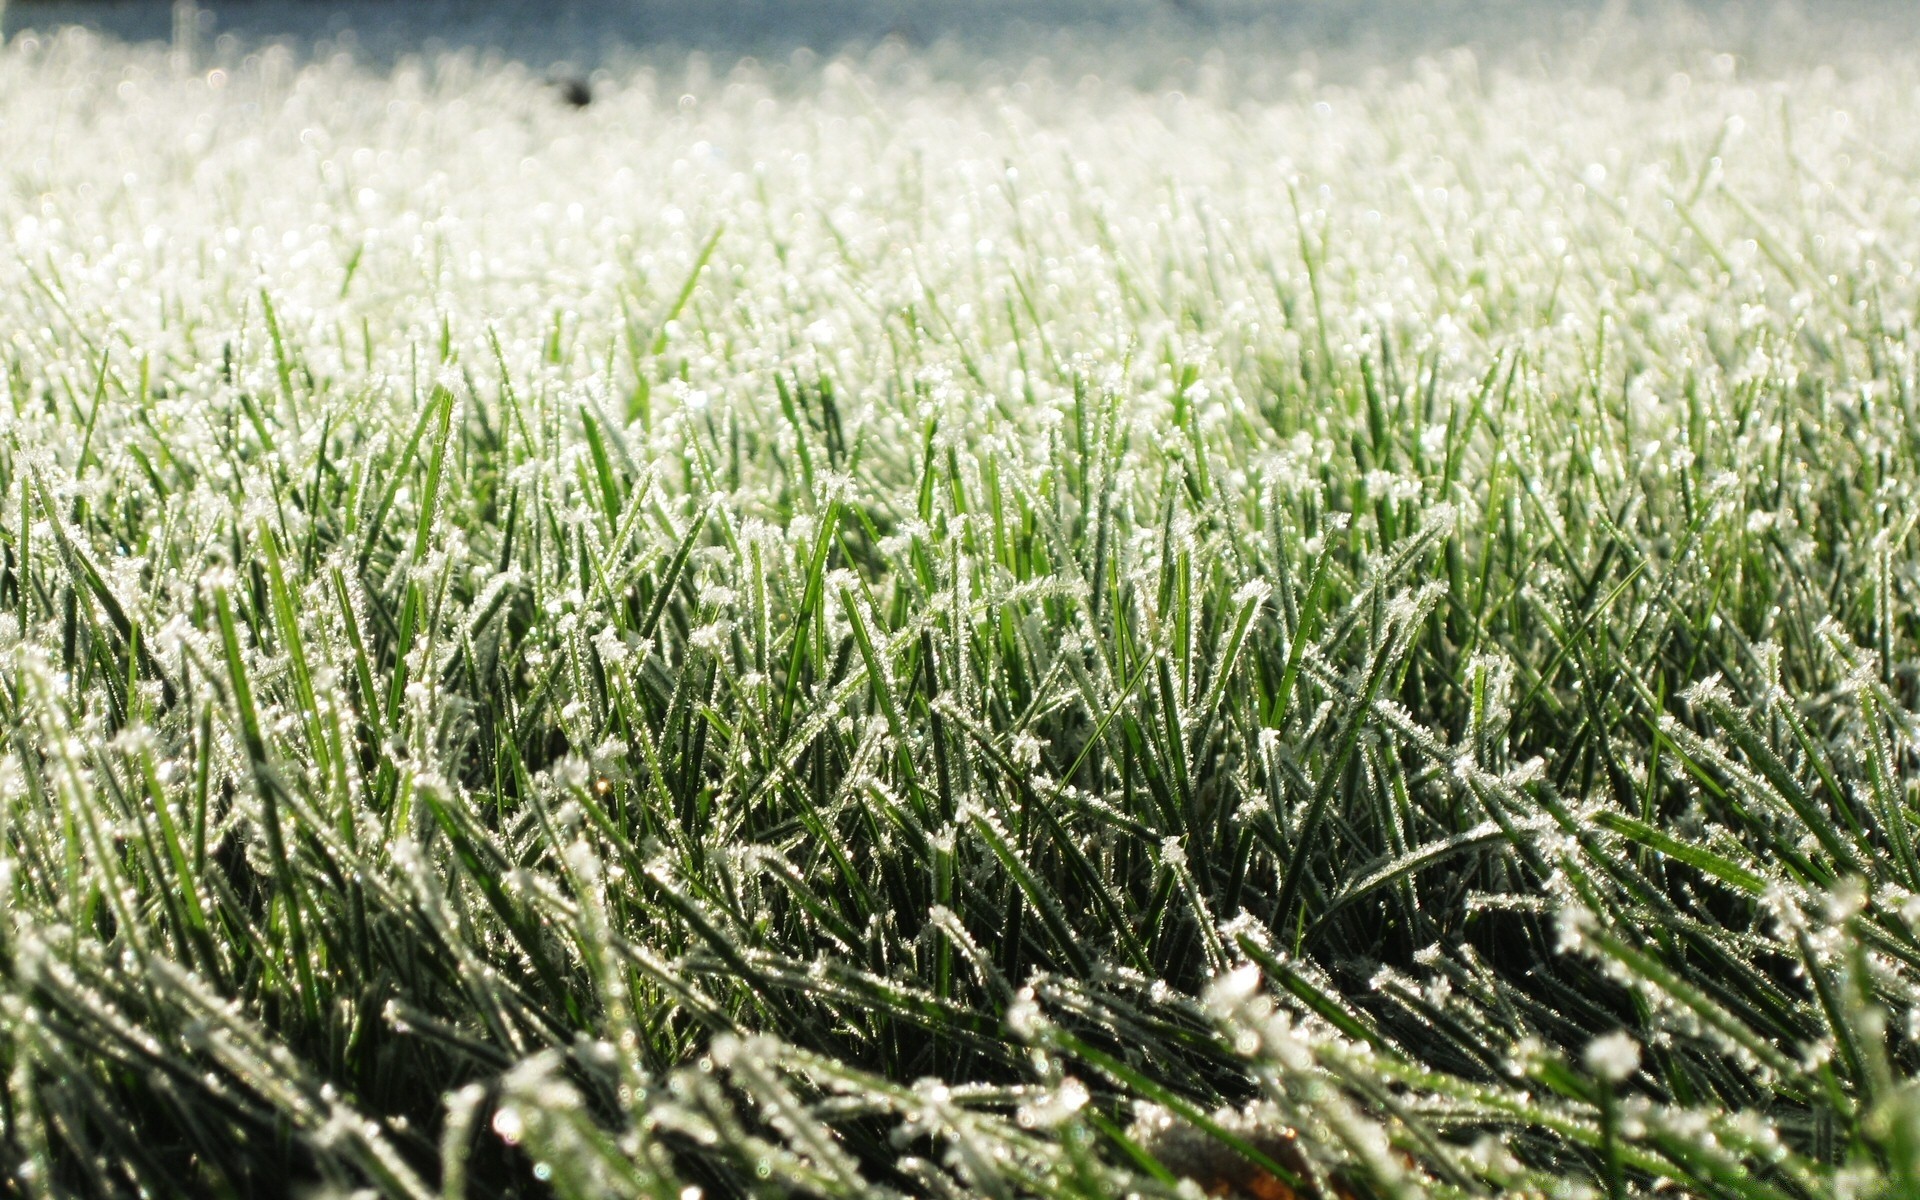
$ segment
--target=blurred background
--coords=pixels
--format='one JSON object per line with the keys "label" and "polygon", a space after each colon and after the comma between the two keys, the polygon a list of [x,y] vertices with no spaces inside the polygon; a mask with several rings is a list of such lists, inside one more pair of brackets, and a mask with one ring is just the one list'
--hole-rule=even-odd
{"label": "blurred background", "polygon": [[0,31],[16,35],[76,24],[124,40],[193,40],[208,49],[283,44],[308,57],[347,54],[370,63],[464,48],[541,67],[562,62],[586,71],[628,60],[699,50],[719,58],[781,59],[798,51],[857,54],[886,44],[1022,62],[1038,55],[1097,58],[1115,44],[1179,54],[1214,46],[1237,53],[1312,54],[1322,72],[1345,58],[1374,65],[1459,45],[1493,58],[1565,47],[1571,39],[1603,37],[1610,25],[1660,19],[1724,48],[1753,50],[1823,40],[1834,54],[1904,41],[1920,49],[1920,23],[1913,0],[1781,3],[1729,0],[1171,0],[353,0],[0,0]]}

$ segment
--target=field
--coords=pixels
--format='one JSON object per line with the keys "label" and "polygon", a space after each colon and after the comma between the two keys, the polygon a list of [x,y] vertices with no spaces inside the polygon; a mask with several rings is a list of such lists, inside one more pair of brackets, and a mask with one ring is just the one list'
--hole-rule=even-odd
{"label": "field", "polygon": [[0,1196],[857,1196],[1887,1200],[1920,1195],[1920,121],[1900,20],[1602,11],[1414,43],[1252,26],[1213,34],[1176,11],[1086,37],[1005,35],[991,56],[901,33],[831,52],[746,59],[666,50],[598,63],[582,108],[521,59],[450,49],[383,59],[192,37],[175,46],[21,30],[16,4],[0,88]]}

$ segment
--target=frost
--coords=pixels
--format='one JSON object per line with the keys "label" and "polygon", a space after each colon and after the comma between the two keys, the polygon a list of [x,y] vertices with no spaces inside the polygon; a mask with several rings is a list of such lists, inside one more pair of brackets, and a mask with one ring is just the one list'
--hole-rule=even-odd
{"label": "frost", "polygon": [[[1496,37],[1423,9],[1445,53],[1365,11],[1225,7],[1126,2],[1094,25],[1151,31],[1129,51],[1040,4],[993,63],[971,60],[971,0],[827,57],[652,50],[541,78],[529,28],[504,60],[437,51],[374,61],[331,26],[327,55],[228,40],[183,3],[171,53],[78,32],[15,32],[0,54],[0,376],[0,929],[4,1139],[26,1191],[261,1178],[259,1141],[179,1132],[267,1127],[330,1187],[480,1195],[502,1153],[557,1195],[699,1198],[688,1177],[743,1191],[821,1195],[1603,1195],[1609,1136],[1630,1142],[1618,1187],[1692,1195],[1752,1179],[1813,1198],[1896,1194],[1920,1011],[1914,933],[1916,380],[1920,215],[1911,202],[1910,69],[1811,10],[1779,26],[1560,12],[1517,6]],[[393,1081],[447,1103],[441,1138],[386,1105]],[[1172,1183],[1101,1130],[1131,1108]],[[1408,50],[1392,71],[1341,26]]]}
{"label": "frost", "polygon": [[1641,1053],[1639,1044],[1624,1031],[1616,1031],[1595,1039],[1589,1043],[1583,1052],[1582,1060],[1589,1072],[1611,1084],[1619,1084],[1630,1078],[1639,1068]]}

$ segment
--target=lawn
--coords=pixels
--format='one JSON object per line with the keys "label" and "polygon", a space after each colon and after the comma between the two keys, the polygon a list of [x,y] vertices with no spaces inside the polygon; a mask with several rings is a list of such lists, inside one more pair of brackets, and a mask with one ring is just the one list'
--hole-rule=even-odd
{"label": "lawn", "polygon": [[1908,19],[1604,10],[1391,37],[1310,3],[1299,27],[1206,22],[1181,8],[1074,35],[998,33],[991,53],[902,31],[820,53],[607,55],[571,104],[538,62],[447,47],[365,61],[341,48],[17,32],[0,62],[0,1197],[370,1195],[392,1198],[850,1196],[1896,1200],[1920,1195],[1920,131]]}

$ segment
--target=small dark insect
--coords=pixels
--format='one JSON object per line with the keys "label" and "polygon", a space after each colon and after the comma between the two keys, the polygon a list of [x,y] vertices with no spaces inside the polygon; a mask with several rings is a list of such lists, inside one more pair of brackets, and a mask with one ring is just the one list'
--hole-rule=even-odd
{"label": "small dark insect", "polygon": [[591,104],[593,98],[591,84],[584,78],[569,75],[556,78],[553,83],[561,100],[566,104],[574,108],[584,108]]}

